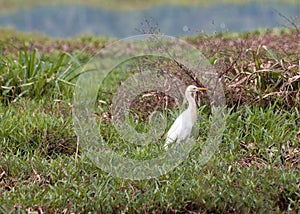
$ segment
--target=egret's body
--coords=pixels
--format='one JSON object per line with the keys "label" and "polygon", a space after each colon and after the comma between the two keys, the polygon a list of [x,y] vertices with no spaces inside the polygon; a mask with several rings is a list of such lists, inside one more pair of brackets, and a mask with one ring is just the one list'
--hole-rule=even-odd
{"label": "egret's body", "polygon": [[183,142],[185,142],[189,137],[192,130],[193,126],[197,119],[197,108],[196,103],[193,97],[193,93],[197,91],[206,90],[206,88],[199,88],[193,85],[189,85],[191,86],[188,86],[185,92],[185,96],[188,102],[188,108],[180,114],[173,124],[172,125],[167,134],[167,137],[166,142],[163,149],[167,150],[170,145],[176,142],[178,143]]}

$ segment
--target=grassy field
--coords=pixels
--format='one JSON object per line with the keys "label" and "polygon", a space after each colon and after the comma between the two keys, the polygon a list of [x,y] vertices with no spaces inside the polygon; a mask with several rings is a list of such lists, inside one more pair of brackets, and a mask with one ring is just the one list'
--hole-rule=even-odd
{"label": "grassy field", "polygon": [[[212,36],[201,35],[185,40],[198,47],[215,67],[223,83],[227,102],[226,119],[226,127],[219,150],[204,166],[199,165],[198,158],[201,150],[195,147],[190,154],[189,158],[168,174],[147,180],[135,181],[113,177],[96,167],[77,144],[72,119],[73,97],[74,87],[81,67],[96,53],[110,41],[111,39],[91,36],[61,40],[56,40],[32,34],[30,35],[1,29],[0,57],[0,213],[100,213],[266,213],[300,213],[300,108],[300,73],[299,48],[300,31],[296,30],[260,31],[235,35],[231,34],[219,34]],[[112,95],[106,91],[101,102],[95,112],[98,122],[104,125],[101,130],[106,139],[112,144],[120,139],[111,123],[109,113]],[[145,100],[139,100],[135,114],[140,117],[135,126],[142,129],[149,109],[144,108]],[[209,122],[209,112],[202,108],[200,128],[201,134],[206,132],[205,124]],[[187,72],[172,63],[166,64],[164,68],[178,70],[178,74]],[[128,155],[126,141],[119,144],[126,149],[118,151],[124,156]],[[146,103],[157,104],[158,95],[149,98]],[[139,153],[135,149],[131,155],[142,159],[145,153]],[[106,84],[119,84],[121,77]],[[197,142],[205,142],[207,136],[202,135]],[[186,84],[198,82],[192,78],[186,80]],[[175,104],[171,105],[170,112],[177,112]],[[171,113],[169,119],[173,120],[176,115]],[[163,102],[160,107],[166,107]]]}

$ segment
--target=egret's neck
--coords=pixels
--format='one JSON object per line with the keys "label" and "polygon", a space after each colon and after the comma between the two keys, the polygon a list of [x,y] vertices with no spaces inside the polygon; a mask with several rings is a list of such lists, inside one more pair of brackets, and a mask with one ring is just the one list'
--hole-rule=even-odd
{"label": "egret's neck", "polygon": [[194,97],[193,97],[191,92],[186,92],[186,95],[185,93],[188,103],[188,110],[191,111],[196,114],[196,103]]}

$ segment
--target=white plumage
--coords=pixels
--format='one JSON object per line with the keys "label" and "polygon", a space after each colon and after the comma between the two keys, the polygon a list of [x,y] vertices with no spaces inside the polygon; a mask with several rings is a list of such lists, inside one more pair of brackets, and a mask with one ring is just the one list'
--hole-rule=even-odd
{"label": "white plumage", "polygon": [[188,102],[188,108],[180,114],[173,124],[172,125],[167,134],[167,136],[166,141],[164,145],[164,149],[167,150],[170,145],[176,142],[178,143],[183,142],[185,142],[189,137],[192,130],[193,126],[197,119],[197,110],[196,103],[192,95],[193,95],[194,92],[199,91],[208,90],[205,88],[199,88],[193,85],[189,85],[191,86],[188,86],[185,92],[185,96]]}

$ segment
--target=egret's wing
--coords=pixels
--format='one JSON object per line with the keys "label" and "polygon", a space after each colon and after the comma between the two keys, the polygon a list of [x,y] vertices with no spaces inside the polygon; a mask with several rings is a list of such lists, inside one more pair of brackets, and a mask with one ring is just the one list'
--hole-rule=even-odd
{"label": "egret's wing", "polygon": [[183,118],[182,113],[175,121],[170,128],[167,134],[166,142],[164,146],[164,147],[166,150],[168,146],[176,141],[179,136],[180,133],[183,127],[182,126],[183,120],[182,120]]}
{"label": "egret's wing", "polygon": [[172,125],[170,129],[167,134],[167,137],[166,142],[164,146],[165,150],[167,149],[169,145],[174,143],[175,141],[180,142],[186,141],[190,135],[190,134],[192,130],[193,124],[191,116],[188,111],[184,111],[175,121]]}

